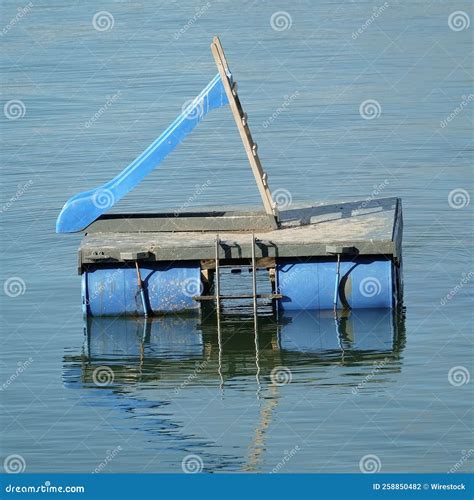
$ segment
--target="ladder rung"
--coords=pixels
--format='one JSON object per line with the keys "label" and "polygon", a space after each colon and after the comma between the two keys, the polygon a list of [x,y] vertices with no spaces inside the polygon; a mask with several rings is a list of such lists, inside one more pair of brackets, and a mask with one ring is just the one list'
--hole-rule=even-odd
{"label": "ladder rung", "polygon": [[[220,295],[219,298],[222,299],[253,299],[255,295],[251,294],[243,294],[241,295]],[[275,294],[269,293],[271,294],[257,294],[256,297],[258,299],[280,299],[284,296],[280,294]],[[193,300],[198,301],[216,300],[216,295],[203,295],[199,296],[193,296]]]}

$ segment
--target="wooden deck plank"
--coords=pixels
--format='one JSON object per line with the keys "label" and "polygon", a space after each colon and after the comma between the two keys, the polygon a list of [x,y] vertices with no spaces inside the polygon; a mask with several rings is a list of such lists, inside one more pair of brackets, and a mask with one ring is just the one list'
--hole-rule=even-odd
{"label": "wooden deck plank", "polygon": [[[401,250],[401,209],[400,202],[396,197],[373,200],[354,200],[347,202],[330,202],[295,208],[281,212],[281,229],[261,232],[256,231],[256,258],[269,257],[299,257],[328,256],[327,247],[334,244],[353,247],[362,255],[386,255],[399,258]],[[79,264],[126,261],[135,259],[172,261],[177,260],[202,260],[214,258],[216,233],[210,232],[156,232],[93,233],[85,235],[79,250]],[[251,247],[248,232],[218,232],[221,240],[220,259],[251,259]]]}

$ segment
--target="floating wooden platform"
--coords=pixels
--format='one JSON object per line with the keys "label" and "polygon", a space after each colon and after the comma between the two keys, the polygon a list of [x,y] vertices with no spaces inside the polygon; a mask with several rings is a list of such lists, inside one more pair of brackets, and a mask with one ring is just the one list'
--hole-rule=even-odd
{"label": "floating wooden platform", "polygon": [[[75,232],[84,230],[86,234],[79,249],[79,272],[82,276],[82,304],[86,316],[144,315],[181,312],[199,308],[202,301],[214,301],[218,312],[223,300],[252,298],[255,317],[259,298],[269,300],[282,311],[299,310],[394,308],[400,303],[402,284],[401,271],[402,211],[400,198],[340,200],[280,208],[272,197],[267,175],[263,168],[238,92],[237,84],[230,71],[220,40],[214,36],[211,49],[219,74],[214,77],[198,96],[152,144],[117,176],[95,189],[77,194],[67,201],[58,217],[56,232]],[[260,195],[263,209],[214,207],[192,212],[179,210],[173,213],[129,214],[105,214],[106,210],[128,193],[171,152],[200,122],[208,111],[229,104]],[[227,265],[236,268],[250,265],[252,273],[252,293],[221,294],[220,268]],[[263,294],[257,291],[256,275],[258,268],[267,268],[272,292]]]}
{"label": "floating wooden platform", "polygon": [[327,202],[280,211],[279,228],[272,227],[272,222],[265,213],[225,210],[216,209],[211,211],[174,214],[143,214],[103,216],[89,227],[79,249],[79,271],[89,264],[137,261],[172,261],[201,260],[204,267],[211,267],[215,257],[215,239],[218,232],[221,242],[219,258],[223,261],[237,261],[251,258],[251,241],[248,233],[256,234],[256,259],[269,259],[291,257],[322,257],[347,252],[361,256],[386,256],[397,262],[401,259],[402,217],[401,202],[398,197],[369,200],[365,199],[339,202]]}

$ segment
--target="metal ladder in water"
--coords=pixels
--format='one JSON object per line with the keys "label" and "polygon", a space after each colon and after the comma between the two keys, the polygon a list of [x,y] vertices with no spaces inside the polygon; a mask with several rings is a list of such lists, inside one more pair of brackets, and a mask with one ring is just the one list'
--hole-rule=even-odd
{"label": "metal ladder in water", "polygon": [[[278,225],[278,208],[272,197],[268,184],[267,175],[264,171],[259,157],[257,143],[253,140],[248,123],[248,117],[244,110],[237,91],[237,83],[233,80],[219,37],[214,37],[211,45],[211,49],[226,95],[250,165],[261,197],[266,214],[272,218],[276,229]],[[282,295],[277,293],[265,294],[259,294],[257,290],[256,273],[257,268],[256,249],[256,238],[252,233],[251,250],[252,284],[252,294],[230,295],[221,294],[220,277],[220,263],[221,241],[218,233],[215,242],[215,264],[214,287],[215,295],[205,295],[193,297],[197,301],[215,300],[218,312],[222,300],[233,299],[252,299],[255,316],[257,315],[258,299],[281,299]]]}
{"label": "metal ladder in water", "polygon": [[273,300],[282,298],[282,295],[278,293],[274,293],[264,294],[258,293],[256,277],[257,268],[256,249],[256,244],[257,240],[254,234],[251,235],[251,259],[252,281],[252,294],[245,294],[227,295],[221,293],[221,274],[220,276],[221,260],[220,255],[222,244],[220,237],[216,234],[215,247],[215,264],[214,287],[215,295],[208,295],[194,296],[194,300],[200,301],[213,300],[215,301],[217,310],[220,310],[221,300],[252,299],[253,303],[254,313],[257,313],[258,305],[258,299],[269,299]]}

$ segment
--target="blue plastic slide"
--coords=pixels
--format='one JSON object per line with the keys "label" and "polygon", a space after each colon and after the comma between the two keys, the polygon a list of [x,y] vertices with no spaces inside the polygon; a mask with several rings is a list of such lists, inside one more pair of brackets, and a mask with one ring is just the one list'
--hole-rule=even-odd
{"label": "blue plastic slide", "polygon": [[75,195],[67,201],[57,219],[56,228],[56,233],[64,233],[80,231],[84,229],[135,187],[149,173],[162,162],[201,121],[209,111],[228,104],[228,100],[219,73],[210,82],[192,102],[156,140],[138,157],[126,168],[112,180],[95,189]]}

